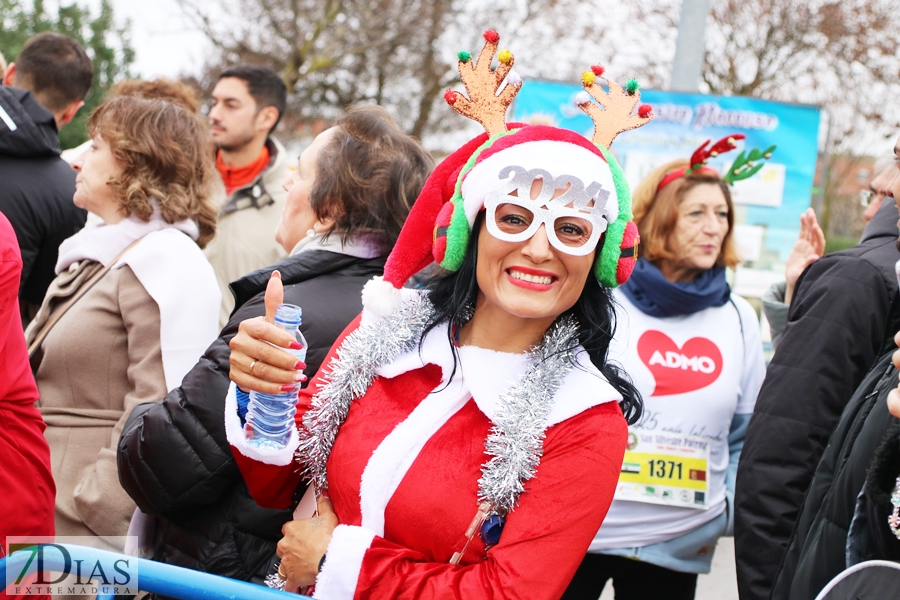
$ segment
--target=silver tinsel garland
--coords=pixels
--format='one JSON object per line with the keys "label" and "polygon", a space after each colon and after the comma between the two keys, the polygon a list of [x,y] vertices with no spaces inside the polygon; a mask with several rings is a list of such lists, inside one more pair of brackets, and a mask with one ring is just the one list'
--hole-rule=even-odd
{"label": "silver tinsel garland", "polygon": [[[492,512],[504,516],[514,509],[526,481],[534,476],[542,454],[548,414],[552,408],[554,396],[575,363],[574,351],[577,346],[577,322],[568,316],[557,320],[545,334],[541,345],[529,351],[529,368],[524,377],[503,394],[485,445],[486,453],[492,457],[483,467],[479,487],[479,502],[489,502]],[[327,461],[340,427],[346,418],[352,401],[362,396],[371,384],[377,368],[418,346],[426,326],[434,317],[434,308],[424,294],[416,294],[389,317],[365,324],[346,337],[335,358],[329,364],[329,372],[302,420],[299,445],[295,455],[303,477],[311,482],[319,494],[327,490]]]}
{"label": "silver tinsel garland", "polygon": [[317,495],[327,491],[326,464],[340,427],[346,418],[352,401],[362,396],[372,383],[376,369],[417,346],[427,325],[434,317],[434,305],[422,294],[416,294],[407,300],[388,318],[374,320],[361,326],[346,337],[329,365],[325,381],[311,401],[311,406],[302,419],[303,427],[299,428],[299,445],[294,456],[301,467],[301,474],[314,485]]}
{"label": "silver tinsel garland", "polygon": [[[283,591],[285,590],[286,580],[280,576],[277,571],[267,575],[264,581],[264,583],[267,587],[278,590]],[[275,564],[276,569],[280,565],[280,561]]]}
{"label": "silver tinsel garland", "polygon": [[548,415],[553,406],[554,395],[568,375],[575,362],[575,349],[577,345],[577,323],[572,316],[564,316],[556,321],[545,334],[541,345],[529,351],[529,368],[524,377],[501,395],[499,408],[495,414],[492,427],[485,444],[486,453],[493,457],[482,467],[482,476],[479,482],[479,501],[488,502],[495,513],[503,517],[513,510],[521,493],[525,491],[524,484],[534,476],[542,455]]}

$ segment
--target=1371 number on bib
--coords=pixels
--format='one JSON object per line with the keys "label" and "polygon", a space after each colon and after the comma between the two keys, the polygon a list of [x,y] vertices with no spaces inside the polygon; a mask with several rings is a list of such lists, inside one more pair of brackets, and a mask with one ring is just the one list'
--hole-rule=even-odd
{"label": "1371 number on bib", "polygon": [[625,454],[615,499],[700,509],[708,509],[709,491],[709,471],[710,441],[695,436],[650,432],[639,429],[632,429],[629,434],[628,449]]}

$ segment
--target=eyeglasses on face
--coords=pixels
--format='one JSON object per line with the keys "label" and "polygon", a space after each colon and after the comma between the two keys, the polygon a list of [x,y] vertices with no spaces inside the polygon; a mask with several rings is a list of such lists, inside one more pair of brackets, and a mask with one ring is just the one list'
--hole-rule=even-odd
{"label": "eyeglasses on face", "polygon": [[862,207],[866,207],[870,206],[872,202],[883,195],[870,190],[861,190],[858,195],[859,202]]}

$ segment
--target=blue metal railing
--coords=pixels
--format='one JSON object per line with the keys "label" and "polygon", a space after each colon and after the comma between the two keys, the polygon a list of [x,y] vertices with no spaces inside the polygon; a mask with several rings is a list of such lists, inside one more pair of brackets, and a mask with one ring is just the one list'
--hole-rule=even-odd
{"label": "blue metal railing", "polygon": [[[67,544],[55,544],[68,552],[72,562],[80,560],[89,565],[93,565],[100,561],[105,565],[112,566],[116,561],[129,560],[131,565],[137,564],[137,589],[183,600],[303,600],[309,597],[284,592],[253,584],[144,559],[87,547]],[[31,550],[21,550],[0,559],[0,590],[7,586],[7,570],[20,574],[35,555]],[[66,568],[63,552],[48,551],[43,553],[43,570],[50,572],[64,572]],[[113,596],[113,590],[101,588],[97,600],[110,600]]]}

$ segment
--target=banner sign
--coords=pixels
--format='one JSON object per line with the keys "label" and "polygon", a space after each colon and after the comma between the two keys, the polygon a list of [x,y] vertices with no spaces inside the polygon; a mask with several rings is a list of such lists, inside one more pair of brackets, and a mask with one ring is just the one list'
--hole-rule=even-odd
{"label": "banner sign", "polygon": [[[815,107],[767,101],[750,98],[641,90],[641,102],[653,105],[654,120],[646,126],[619,134],[612,147],[632,188],[655,167],[677,158],[686,158],[706,140],[714,141],[734,133],[746,134],[746,140],[739,142],[738,149],[709,161],[708,165],[722,173],[731,164],[741,149],[778,147],[766,165],[753,178],[737,182],[732,192],[736,206],[736,238],[746,268],[782,271],[799,231],[799,216],[810,206],[818,153],[819,109]],[[594,123],[575,105],[574,98],[582,86],[555,82],[530,80],[521,88],[513,107],[513,121],[551,124],[573,130],[591,137]]]}

